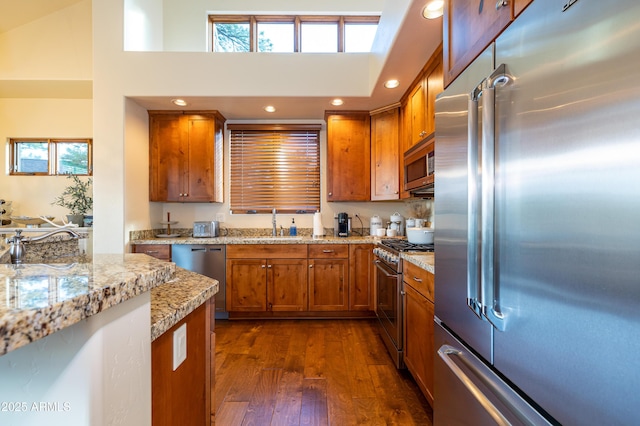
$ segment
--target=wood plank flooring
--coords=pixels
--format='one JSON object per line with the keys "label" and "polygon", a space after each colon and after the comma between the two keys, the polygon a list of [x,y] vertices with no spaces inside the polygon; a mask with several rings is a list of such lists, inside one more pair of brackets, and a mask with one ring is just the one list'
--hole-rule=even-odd
{"label": "wood plank flooring", "polygon": [[215,394],[215,416],[211,423],[220,426],[253,425],[264,426],[303,425],[432,425],[432,409],[407,371],[395,368],[378,333],[377,320],[357,319],[353,320],[266,320],[216,321]]}

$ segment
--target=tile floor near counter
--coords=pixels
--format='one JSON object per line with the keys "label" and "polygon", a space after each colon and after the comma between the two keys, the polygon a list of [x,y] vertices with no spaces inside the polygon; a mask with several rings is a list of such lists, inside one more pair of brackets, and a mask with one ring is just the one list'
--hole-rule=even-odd
{"label": "tile floor near counter", "polygon": [[216,321],[215,396],[215,426],[248,424],[277,426],[282,425],[432,425],[432,409],[407,371],[396,369],[379,336],[376,320],[360,319],[356,320],[284,320]]}

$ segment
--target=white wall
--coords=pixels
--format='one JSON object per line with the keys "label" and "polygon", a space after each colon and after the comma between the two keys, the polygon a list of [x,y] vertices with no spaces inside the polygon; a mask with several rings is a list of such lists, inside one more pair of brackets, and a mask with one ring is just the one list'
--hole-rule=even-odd
{"label": "white wall", "polygon": [[37,341],[0,357],[0,369],[2,376],[0,383],[0,401],[25,403],[26,412],[4,411],[0,414],[0,422],[4,425],[93,425],[97,426],[116,425],[129,425],[134,426],[151,424],[151,386],[150,291]]}

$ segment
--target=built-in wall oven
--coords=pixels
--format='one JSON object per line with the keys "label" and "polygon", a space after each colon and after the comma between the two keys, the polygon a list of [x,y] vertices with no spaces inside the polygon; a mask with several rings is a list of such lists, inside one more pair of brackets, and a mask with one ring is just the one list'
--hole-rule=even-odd
{"label": "built-in wall oven", "polygon": [[402,262],[400,256],[401,252],[414,251],[418,252],[433,251],[433,244],[413,244],[403,239],[383,239],[373,250],[376,269],[375,277],[376,281],[377,301],[376,312],[380,325],[381,330],[380,334],[397,368],[405,368],[403,357],[403,349],[404,345],[403,336],[403,279]]}

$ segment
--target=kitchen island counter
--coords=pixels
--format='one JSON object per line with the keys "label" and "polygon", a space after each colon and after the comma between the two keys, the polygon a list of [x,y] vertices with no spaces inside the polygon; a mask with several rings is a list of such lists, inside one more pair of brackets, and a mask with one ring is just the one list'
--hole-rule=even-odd
{"label": "kitchen island counter", "polygon": [[56,332],[133,298],[171,279],[175,272],[175,264],[160,261],[149,256],[137,254],[109,255],[95,255],[89,263],[61,263],[62,259],[50,264],[0,264],[0,294],[3,298],[0,302],[0,356]]}

